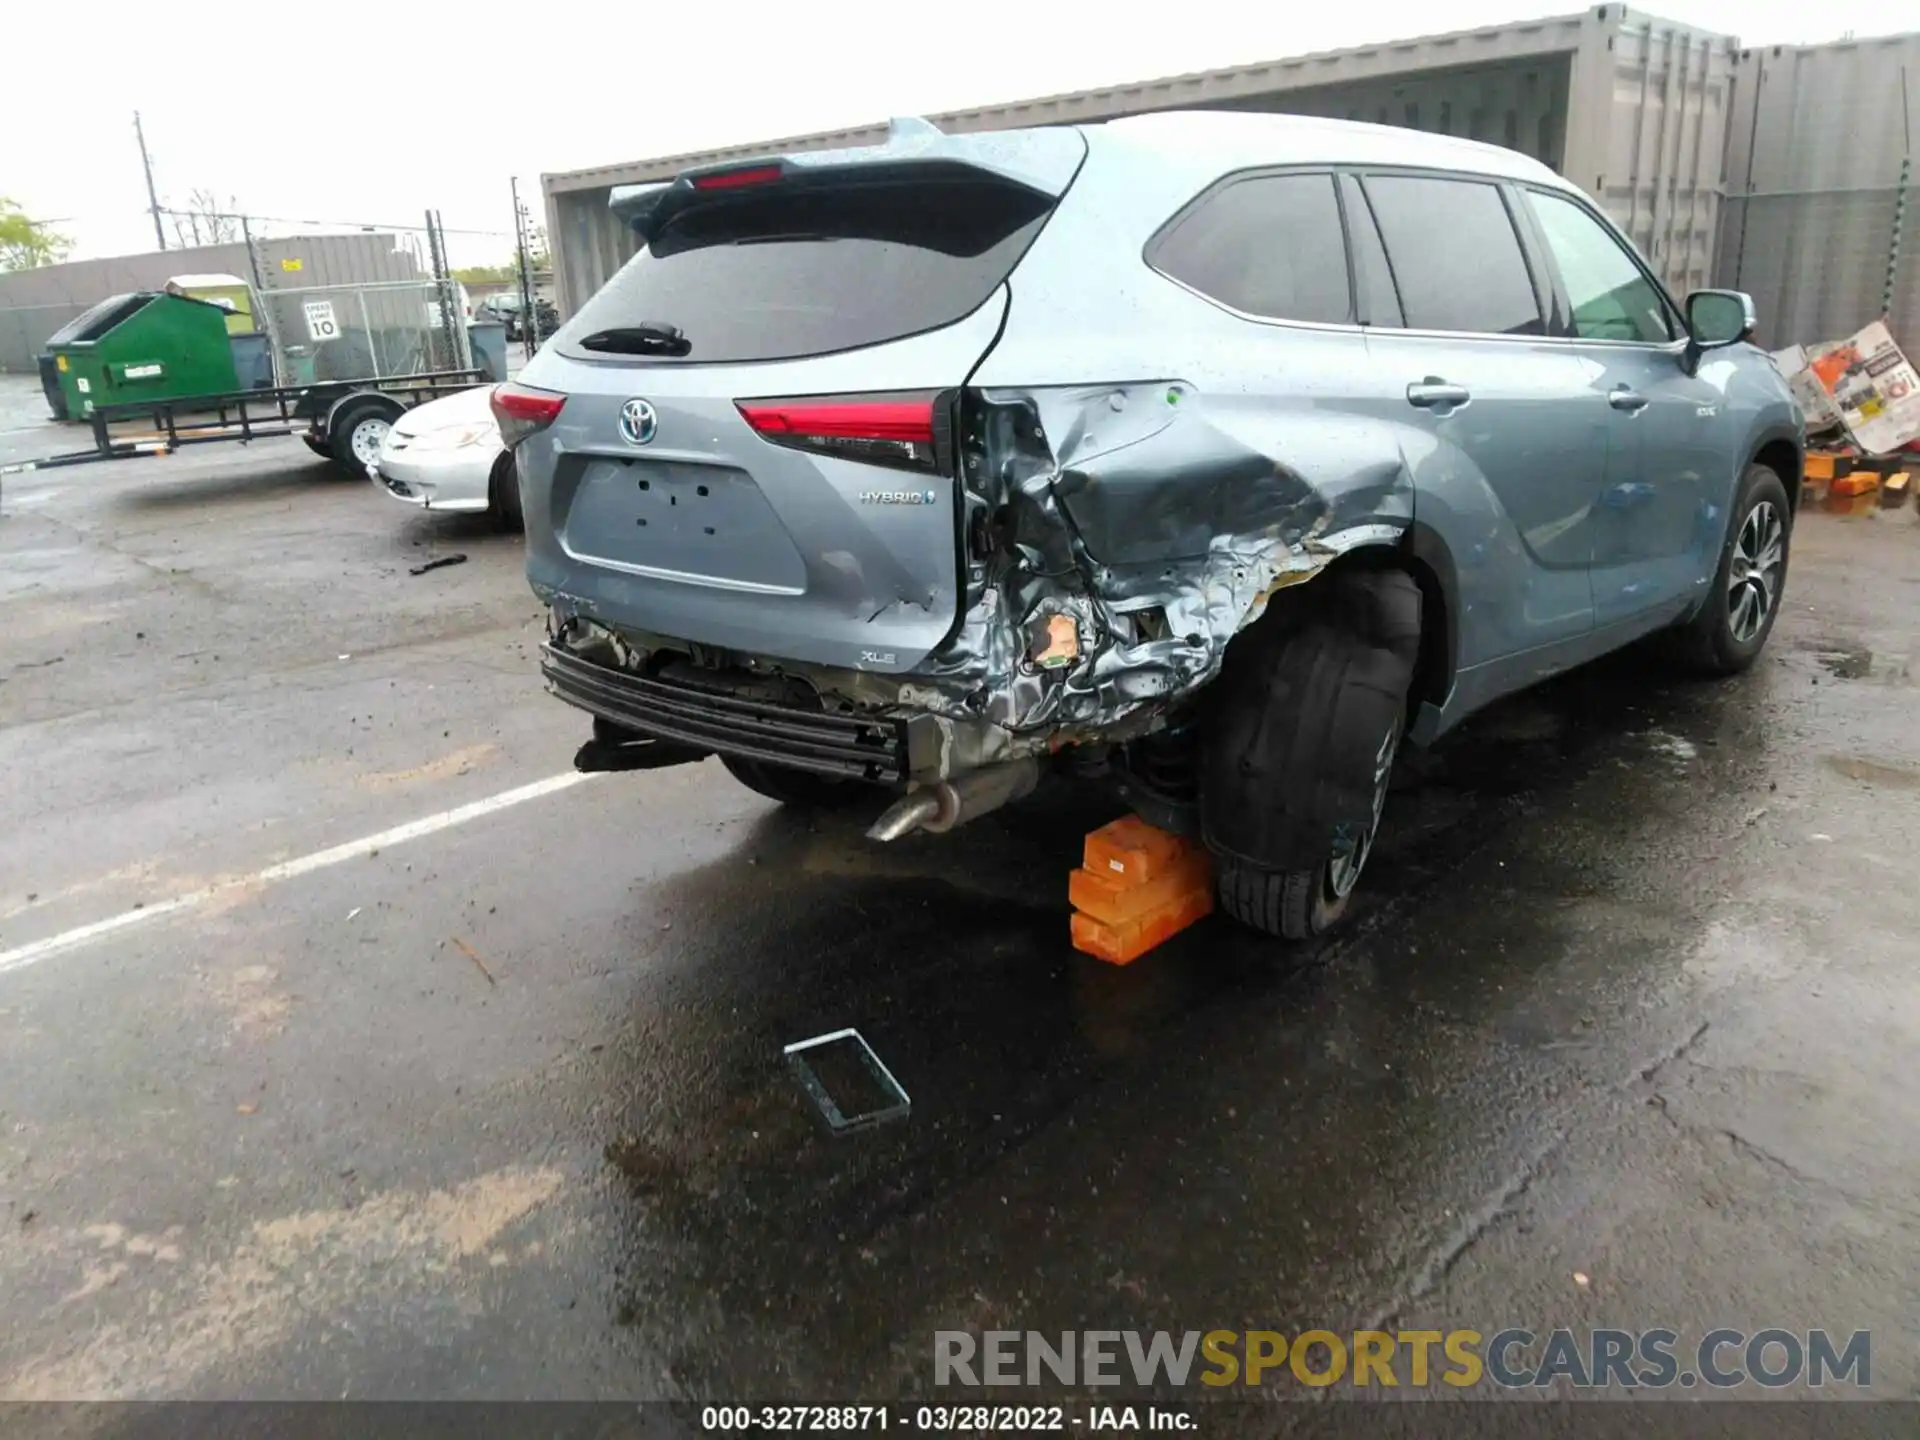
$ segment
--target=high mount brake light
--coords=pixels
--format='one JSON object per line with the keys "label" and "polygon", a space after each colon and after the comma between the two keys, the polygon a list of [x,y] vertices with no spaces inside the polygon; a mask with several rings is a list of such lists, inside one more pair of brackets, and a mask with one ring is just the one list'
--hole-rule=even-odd
{"label": "high mount brake light", "polygon": [[783,178],[784,171],[777,165],[761,165],[694,176],[691,180],[692,187],[697,190],[729,189],[776,182]]}
{"label": "high mount brake light", "polygon": [[750,426],[769,442],[792,448],[893,468],[935,473],[940,470],[935,431],[935,395],[739,401],[737,407]]}

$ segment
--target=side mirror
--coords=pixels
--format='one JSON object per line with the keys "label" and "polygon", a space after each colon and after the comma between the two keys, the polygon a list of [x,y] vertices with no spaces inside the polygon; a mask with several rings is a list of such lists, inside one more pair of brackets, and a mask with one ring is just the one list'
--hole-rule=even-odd
{"label": "side mirror", "polygon": [[1702,351],[1727,346],[1747,338],[1758,322],[1751,296],[1741,292],[1722,290],[1702,290],[1691,293],[1686,303],[1686,317],[1693,345]]}
{"label": "side mirror", "polygon": [[1747,340],[1758,321],[1751,297],[1743,292],[1724,290],[1700,290],[1689,294],[1686,304],[1686,317],[1689,335],[1682,366],[1686,373],[1693,374],[1703,353]]}

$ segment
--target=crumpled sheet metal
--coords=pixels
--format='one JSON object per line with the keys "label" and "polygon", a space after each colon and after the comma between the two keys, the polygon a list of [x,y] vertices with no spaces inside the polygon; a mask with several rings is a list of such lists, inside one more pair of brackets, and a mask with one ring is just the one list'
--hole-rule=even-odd
{"label": "crumpled sheet metal", "polygon": [[[1342,431],[1359,420],[1295,416],[1285,430],[1288,455],[1306,452],[1313,478],[1229,432],[1232,421],[1267,419],[1250,406],[1245,416],[1213,410],[1180,381],[1022,392],[986,392],[974,432],[965,437],[966,481],[972,502],[994,516],[999,543],[985,583],[975,588],[959,631],[918,683],[902,686],[900,703],[958,718],[983,719],[1008,734],[1007,756],[1085,738],[1117,739],[1154,728],[1162,711],[1217,675],[1229,640],[1261,615],[1275,590],[1307,580],[1356,544],[1393,543],[1411,520],[1411,494],[1403,469],[1353,470],[1346,458],[1375,448],[1342,442]],[[1027,660],[1029,626],[1038,616],[1072,615],[1081,640],[1077,661],[1062,669],[1038,669]]]}
{"label": "crumpled sheet metal", "polygon": [[[992,557],[962,593],[963,614],[953,638],[911,676],[898,677],[783,662],[774,667],[860,707],[932,716],[938,726],[937,755],[915,768],[917,778],[944,777],[1086,741],[1120,741],[1150,733],[1180,700],[1216,677],[1232,637],[1259,618],[1278,589],[1309,581],[1340,555],[1362,544],[1393,544],[1412,521],[1412,492],[1404,467],[1354,460],[1379,453],[1377,421],[1313,409],[1274,415],[1270,401],[1199,395],[1181,381],[982,393],[962,443],[968,531],[984,524],[993,538]],[[1052,669],[1031,662],[1032,628],[1059,614],[1073,618],[1078,654]],[[678,648],[672,639],[634,635],[633,644]]]}

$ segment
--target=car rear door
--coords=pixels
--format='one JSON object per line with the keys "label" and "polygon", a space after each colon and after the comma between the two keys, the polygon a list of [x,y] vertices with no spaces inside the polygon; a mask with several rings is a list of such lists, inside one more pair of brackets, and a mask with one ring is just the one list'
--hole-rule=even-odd
{"label": "car rear door", "polygon": [[[1458,577],[1458,674],[1468,692],[1512,688],[1570,663],[1568,644],[1592,630],[1593,608],[1588,573],[1591,510],[1604,482],[1607,407],[1592,393],[1567,346],[1546,337],[1547,290],[1526,259],[1503,183],[1452,174],[1369,172],[1360,177],[1368,203],[1359,216],[1376,220],[1397,308],[1370,316],[1368,351],[1386,383],[1404,398],[1398,433],[1414,483],[1416,520],[1438,532],[1451,553]],[[1361,244],[1377,243],[1362,229]]]}
{"label": "car rear door", "polygon": [[620,628],[761,656],[893,673],[909,670],[944,640],[959,616],[959,535],[951,399],[996,341],[1008,303],[1005,281],[1071,181],[1086,147],[1076,130],[1022,136],[952,137],[872,151],[774,161],[681,178],[643,212],[646,246],[530,363],[520,381],[567,397],[557,421],[519,447],[527,509],[530,581]]}

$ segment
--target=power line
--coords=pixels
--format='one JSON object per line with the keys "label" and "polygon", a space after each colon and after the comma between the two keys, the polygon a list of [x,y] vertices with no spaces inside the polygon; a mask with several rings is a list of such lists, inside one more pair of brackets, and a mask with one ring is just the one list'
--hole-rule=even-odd
{"label": "power line", "polygon": [[[250,213],[197,211],[158,207],[161,214],[186,217],[196,215],[204,219],[252,220],[278,224],[337,227],[347,229],[425,232],[427,227],[420,225],[413,225],[266,216]],[[459,234],[501,237],[513,233],[504,230],[482,229],[461,229],[453,227],[435,227],[443,234]]]}

